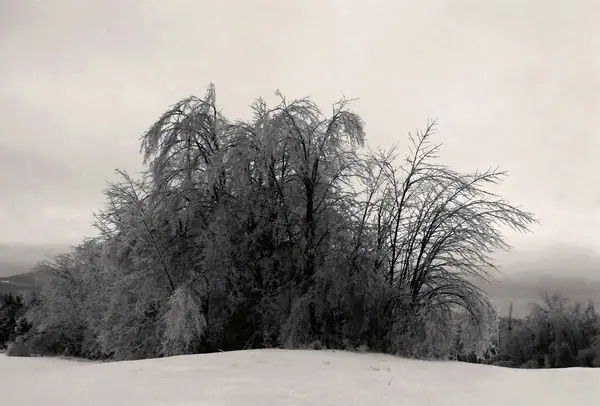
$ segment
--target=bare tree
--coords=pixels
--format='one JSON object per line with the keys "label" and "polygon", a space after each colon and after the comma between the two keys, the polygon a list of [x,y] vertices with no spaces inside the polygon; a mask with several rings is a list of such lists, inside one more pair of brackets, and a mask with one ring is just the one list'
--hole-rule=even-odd
{"label": "bare tree", "polygon": [[435,120],[424,131],[410,137],[411,149],[402,166],[395,163],[393,151],[373,156],[385,180],[379,187],[381,196],[371,217],[379,254],[378,271],[383,273],[387,284],[394,293],[392,308],[402,308],[412,314],[424,307],[436,309],[449,317],[455,310],[464,309],[475,320],[483,320],[491,311],[491,305],[484,292],[473,283],[473,279],[489,280],[496,268],[491,258],[493,251],[510,249],[503,237],[501,228],[506,226],[524,233],[536,221],[532,214],[525,212],[484,188],[497,183],[506,176],[506,172],[494,169],[466,174],[459,173],[437,161],[440,145],[431,144],[430,139],[435,129]]}
{"label": "bare tree", "polygon": [[[104,354],[117,358],[137,358],[208,350],[249,348],[283,344],[306,345],[316,342],[333,347],[369,345],[374,350],[446,357],[458,341],[463,348],[481,353],[493,336],[496,313],[489,299],[472,281],[493,277],[494,265],[490,257],[494,250],[509,248],[502,236],[502,226],[525,232],[535,218],[485,189],[507,175],[498,170],[462,174],[436,161],[440,146],[431,143],[435,122],[411,138],[411,147],[403,162],[397,148],[366,153],[364,123],[343,98],[327,116],[309,98],[287,101],[279,92],[280,102],[271,108],[260,98],[252,104],[253,118],[245,121],[227,121],[216,107],[215,89],[211,84],[204,99],[189,96],[169,108],[143,136],[141,149],[147,169],[137,180],[120,171],[122,179],[106,189],[107,205],[98,215],[98,250],[91,245],[82,250],[95,259],[67,266],[85,274],[86,289],[94,285],[97,291],[78,299],[84,327]],[[74,295],[63,288],[55,290],[63,308]]]}

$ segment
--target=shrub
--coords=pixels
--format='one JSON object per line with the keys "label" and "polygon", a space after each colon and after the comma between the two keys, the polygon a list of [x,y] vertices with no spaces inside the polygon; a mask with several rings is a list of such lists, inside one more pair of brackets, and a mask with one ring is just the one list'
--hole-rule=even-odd
{"label": "shrub", "polygon": [[540,368],[540,365],[538,361],[534,359],[530,359],[520,366],[520,368],[525,369],[536,369]]}

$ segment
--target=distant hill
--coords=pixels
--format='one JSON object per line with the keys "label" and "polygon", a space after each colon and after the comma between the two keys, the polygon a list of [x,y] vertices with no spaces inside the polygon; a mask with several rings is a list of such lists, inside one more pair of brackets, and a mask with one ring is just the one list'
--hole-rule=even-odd
{"label": "distant hill", "polygon": [[38,272],[29,272],[27,273],[19,274],[6,277],[0,277],[0,294],[6,294],[10,293],[17,294],[25,294],[31,292],[39,293],[40,287],[37,280]]}
{"label": "distant hill", "polygon": [[69,252],[73,249],[71,246],[63,244],[45,244],[41,245],[15,244],[0,244],[0,277],[4,277],[26,273],[30,272],[35,265],[40,261],[47,259],[59,254]]}

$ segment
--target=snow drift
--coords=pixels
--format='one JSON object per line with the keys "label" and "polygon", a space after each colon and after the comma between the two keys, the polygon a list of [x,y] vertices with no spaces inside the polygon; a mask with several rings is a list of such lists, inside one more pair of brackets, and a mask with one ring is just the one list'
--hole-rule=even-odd
{"label": "snow drift", "polygon": [[433,405],[485,405],[562,406],[568,404],[580,406],[597,404],[600,398],[600,370],[578,368],[546,370],[520,370],[453,362],[416,361],[377,354],[363,354],[335,351],[254,350],[112,363],[81,362],[48,358],[14,358],[0,355],[0,396],[2,404],[29,406],[126,406],[241,405],[249,406],[324,405],[405,405],[410,406]]}

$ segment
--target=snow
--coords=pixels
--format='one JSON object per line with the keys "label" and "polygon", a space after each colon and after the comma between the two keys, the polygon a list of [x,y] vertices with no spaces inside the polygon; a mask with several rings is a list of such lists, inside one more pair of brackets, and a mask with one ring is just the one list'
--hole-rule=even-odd
{"label": "snow", "polygon": [[125,406],[190,406],[241,405],[250,406],[403,405],[412,406],[433,405],[483,405],[490,406],[501,405],[546,406],[571,404],[581,406],[597,404],[600,398],[600,369],[521,370],[453,362],[418,361],[377,354],[363,354],[335,351],[254,350],[125,362],[97,363],[48,358],[17,358],[0,355],[0,397],[2,404],[26,406]]}

